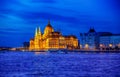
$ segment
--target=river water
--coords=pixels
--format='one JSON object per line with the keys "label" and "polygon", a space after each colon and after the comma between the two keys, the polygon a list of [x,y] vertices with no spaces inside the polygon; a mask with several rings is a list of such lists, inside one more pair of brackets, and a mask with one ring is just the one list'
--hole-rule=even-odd
{"label": "river water", "polygon": [[19,51],[11,52],[7,51],[5,52],[1,52],[0,50],[0,77],[120,77],[120,53],[87,53],[73,52],[65,54],[63,53],[57,53],[35,52],[17,52]]}

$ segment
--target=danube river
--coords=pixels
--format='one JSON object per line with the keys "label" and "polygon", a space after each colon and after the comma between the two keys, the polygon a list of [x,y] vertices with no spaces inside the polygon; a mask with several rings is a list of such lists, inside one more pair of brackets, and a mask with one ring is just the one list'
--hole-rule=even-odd
{"label": "danube river", "polygon": [[66,54],[64,53],[57,53],[35,52],[19,52],[15,51],[13,52],[5,51],[7,52],[0,51],[0,77],[120,77],[120,53],[86,53],[74,52],[70,53],[70,52]]}

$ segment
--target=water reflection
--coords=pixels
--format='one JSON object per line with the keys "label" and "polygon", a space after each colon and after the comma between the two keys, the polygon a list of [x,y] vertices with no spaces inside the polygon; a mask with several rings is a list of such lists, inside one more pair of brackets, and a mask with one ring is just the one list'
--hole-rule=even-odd
{"label": "water reflection", "polygon": [[47,54],[47,52],[35,52],[34,51],[35,55],[43,54]]}

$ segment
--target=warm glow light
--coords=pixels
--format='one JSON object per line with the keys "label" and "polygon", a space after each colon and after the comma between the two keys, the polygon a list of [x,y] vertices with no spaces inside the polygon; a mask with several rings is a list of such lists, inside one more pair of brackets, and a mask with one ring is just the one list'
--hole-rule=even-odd
{"label": "warm glow light", "polygon": [[85,44],[85,48],[88,49],[89,47],[89,45],[87,44]]}
{"label": "warm glow light", "polygon": [[49,22],[44,31],[44,33],[43,35],[40,29],[36,29],[35,35],[34,39],[31,39],[30,41],[30,45],[29,49],[31,50],[35,50],[50,49],[64,49],[69,48],[73,49],[78,47],[78,39],[73,36],[68,36],[66,37],[62,36],[60,32],[54,32],[54,30],[50,24]]}
{"label": "warm glow light", "polygon": [[80,43],[80,48],[82,48],[82,45]]}
{"label": "warm glow light", "polygon": [[109,44],[109,47],[112,47],[112,44]]}
{"label": "warm glow light", "polygon": [[100,43],[100,47],[103,47],[102,43],[101,45]]}

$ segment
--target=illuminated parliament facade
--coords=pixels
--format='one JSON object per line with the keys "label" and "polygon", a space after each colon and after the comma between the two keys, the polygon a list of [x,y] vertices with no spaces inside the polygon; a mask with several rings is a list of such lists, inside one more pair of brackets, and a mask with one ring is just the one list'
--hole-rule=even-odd
{"label": "illuminated parliament facade", "polygon": [[30,40],[30,43],[29,50],[37,50],[52,49],[76,49],[78,46],[78,40],[74,35],[64,36],[58,31],[54,31],[53,27],[51,25],[49,20],[47,27],[46,25],[45,29],[43,34],[40,29],[41,28],[36,28],[35,34],[34,38]]}

